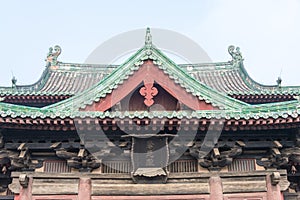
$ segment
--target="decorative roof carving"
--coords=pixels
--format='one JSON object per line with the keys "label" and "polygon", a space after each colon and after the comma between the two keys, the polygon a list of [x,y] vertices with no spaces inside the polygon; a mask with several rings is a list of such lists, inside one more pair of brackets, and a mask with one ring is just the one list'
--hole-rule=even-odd
{"label": "decorative roof carving", "polygon": [[[186,64],[178,65],[181,69],[194,68],[190,71],[186,70],[189,75],[205,85],[218,91],[231,95],[244,95],[247,97],[236,97],[247,101],[252,99],[252,96],[261,95],[266,95],[259,98],[272,99],[267,97],[273,95],[281,95],[288,96],[285,100],[291,100],[291,95],[300,95],[300,87],[289,87],[285,86],[279,87],[276,85],[262,85],[256,82],[250,77],[242,64],[239,65],[233,60],[229,62],[194,64]],[[50,70],[46,69],[38,82],[32,85],[18,85],[17,90],[14,90],[10,87],[0,87],[0,96],[7,96],[12,95],[17,96],[27,95],[38,96],[43,95],[47,96],[62,95],[74,95],[87,89],[96,84],[118,67],[117,65],[109,66],[105,65],[77,64],[57,62],[57,58],[53,60],[53,65],[59,66],[59,70]],[[161,61],[154,56],[151,49],[155,49],[154,45],[151,48],[143,47],[145,51],[143,51],[144,55],[140,60],[136,60],[135,66],[140,66],[144,60],[151,59],[157,65],[162,65]],[[233,46],[230,47],[230,52],[234,57],[237,60],[241,59],[241,53]],[[55,54],[52,47],[48,55],[49,61],[47,61],[48,67],[52,65],[50,60]],[[151,44],[151,36],[149,31],[145,44]],[[67,82],[71,82],[74,84],[64,84]]]}
{"label": "decorative roof carving", "polygon": [[150,32],[150,28],[148,27],[146,31],[145,41],[145,45],[148,49],[149,48],[152,46],[152,37]]}
{"label": "decorative roof carving", "polygon": [[[56,66],[58,63],[57,59],[58,57],[61,53],[61,51],[62,51],[60,46],[59,45],[55,45],[53,50],[52,46],[51,48],[50,46],[49,51],[47,55],[46,63],[46,67],[52,66]],[[54,49],[54,53],[53,51]]]}
{"label": "decorative roof carving", "polygon": [[282,78],[281,79],[280,75],[276,81],[278,89],[279,88],[281,88]]}
{"label": "decorative roof carving", "polygon": [[157,95],[158,93],[158,91],[156,87],[153,86],[154,82],[153,80],[151,81],[144,81],[144,87],[141,88],[139,92],[143,97],[144,95],[145,101],[144,99],[144,104],[148,107],[149,107],[154,104],[154,102],[153,97]]}
{"label": "decorative roof carving", "polygon": [[12,84],[12,88],[16,88],[17,79],[16,79],[14,75],[13,78],[11,80]]}
{"label": "decorative roof carving", "polygon": [[242,55],[240,51],[240,48],[238,47],[236,47],[232,45],[231,44],[228,48],[228,51],[229,53],[232,57],[232,62],[234,63],[238,63],[242,61],[243,61],[243,59]]}

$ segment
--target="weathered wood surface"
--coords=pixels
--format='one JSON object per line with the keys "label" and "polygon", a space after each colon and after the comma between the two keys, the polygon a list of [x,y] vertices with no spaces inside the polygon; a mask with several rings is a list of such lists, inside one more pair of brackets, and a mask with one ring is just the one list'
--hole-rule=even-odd
{"label": "weathered wood surface", "polygon": [[[32,191],[33,195],[44,195],[48,194],[52,195],[73,194],[78,194],[79,182],[80,178],[83,177],[90,179],[91,187],[91,194],[95,196],[100,195],[158,195],[193,194],[209,194],[212,186],[210,186],[209,181],[210,177],[215,176],[220,177],[222,191],[224,194],[235,193],[264,192],[266,191],[266,176],[275,171],[279,172],[281,174],[281,178],[279,184],[281,191],[285,191],[289,187],[285,170],[270,170],[266,171],[236,172],[202,173],[176,173],[170,174],[167,184],[134,184],[129,174],[101,174],[81,173],[77,172],[71,173],[50,173],[28,172],[27,175],[33,178],[33,186]],[[13,181],[9,186],[12,191],[17,194],[20,192],[20,186],[18,178],[20,174],[19,172],[12,173]]]}
{"label": "weathered wood surface", "polygon": [[92,187],[92,195],[165,195],[186,194],[208,194],[209,192],[209,188],[208,183],[195,183],[191,184],[185,183],[187,184],[93,184]]}
{"label": "weathered wood surface", "polygon": [[210,200],[210,199],[209,195],[157,195],[155,196],[116,196],[92,196],[92,200],[142,200],[140,199],[147,200],[186,200]]}
{"label": "weathered wood surface", "polygon": [[50,179],[34,179],[32,187],[32,194],[35,195],[45,195],[50,194],[48,195],[55,194],[78,194],[78,189],[79,179],[54,179],[48,178]]}

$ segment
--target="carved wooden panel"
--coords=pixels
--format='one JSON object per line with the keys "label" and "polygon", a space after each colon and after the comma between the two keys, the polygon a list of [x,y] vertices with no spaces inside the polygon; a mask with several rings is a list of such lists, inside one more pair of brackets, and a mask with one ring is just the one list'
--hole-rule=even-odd
{"label": "carved wooden panel", "polygon": [[[175,98],[159,85],[154,83],[154,87],[158,90],[158,94],[154,96],[152,98],[154,105],[152,105],[151,110],[167,110],[169,111],[174,110],[178,110],[178,102],[176,98]],[[144,102],[145,100],[144,96],[141,95],[140,92],[143,87],[141,85],[140,87],[136,88],[136,90],[125,97],[121,102],[121,110],[124,111],[129,109],[129,111],[136,111],[147,110],[147,107]]]}
{"label": "carved wooden panel", "polygon": [[168,171],[171,173],[175,173],[188,172],[197,172],[197,161],[195,160],[178,160],[172,163],[168,166]]}
{"label": "carved wooden panel", "polygon": [[103,170],[100,172],[105,173],[113,174],[130,173],[131,171],[131,162],[129,161],[103,161],[101,169]]}
{"label": "carved wooden panel", "polygon": [[144,95],[145,101],[144,99],[144,104],[149,107],[154,104],[154,102],[153,97],[157,95],[158,94],[158,90],[157,89],[154,85],[154,80],[150,80],[146,81],[144,79],[144,85],[139,91],[139,92],[143,97]]}
{"label": "carved wooden panel", "polygon": [[251,171],[256,170],[255,159],[234,159],[231,165],[228,166],[228,171]]}
{"label": "carved wooden panel", "polygon": [[45,161],[44,162],[44,172],[53,173],[67,173],[71,172],[71,168],[67,166],[67,165],[66,161],[54,160],[47,160]]}
{"label": "carved wooden panel", "polygon": [[[101,173],[115,174],[130,173],[132,169],[131,168],[131,162],[129,161],[103,161],[101,169]],[[170,173],[179,173],[183,172],[188,173],[197,172],[197,161],[195,160],[178,160],[176,161],[171,163],[167,168]]]}

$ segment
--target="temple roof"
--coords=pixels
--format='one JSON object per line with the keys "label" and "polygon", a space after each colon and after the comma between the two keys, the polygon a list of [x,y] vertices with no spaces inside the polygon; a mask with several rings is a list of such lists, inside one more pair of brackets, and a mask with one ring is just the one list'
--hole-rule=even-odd
{"label": "temple roof", "polygon": [[[16,85],[12,87],[0,87],[0,96],[9,96],[13,95],[17,96],[30,95],[46,95],[50,96],[55,95],[65,95],[72,96],[85,90],[91,87],[100,81],[120,65],[80,64],[59,62],[56,60],[46,64],[47,65],[41,77],[37,82],[31,85]],[[190,64],[178,64],[178,66],[192,77],[209,87],[223,93],[231,95],[300,95],[300,86],[294,86],[262,85],[253,80],[248,74],[244,66],[242,58],[236,58],[235,54],[240,54],[235,51],[233,46],[229,46],[229,52],[232,56],[232,60],[225,62]],[[53,57],[48,55],[48,59]]]}
{"label": "temple roof", "polygon": [[[87,117],[108,118],[155,118],[184,118],[209,119],[214,118],[219,119],[223,118],[228,119],[250,119],[287,118],[298,119],[300,112],[300,102],[296,100],[286,102],[251,105],[235,99],[219,91],[208,86],[204,83],[197,80],[195,76],[183,68],[192,66],[182,66],[178,65],[168,58],[158,49],[153,45],[147,44],[139,50],[120,66],[115,66],[110,69],[102,68],[104,67],[87,66],[61,65],[51,65],[48,69],[52,73],[61,76],[60,82],[63,82],[66,72],[63,70],[71,71],[74,77],[81,77],[97,76],[98,73],[92,74],[91,71],[103,72],[104,75],[110,70],[113,71],[107,75],[92,86],[80,92],[72,97],[57,103],[41,108],[36,108],[27,106],[15,105],[0,102],[0,116],[3,118],[9,117],[14,118],[41,118],[58,118],[62,119],[67,118],[74,118],[78,117],[83,118]],[[83,109],[88,106],[100,101],[110,94],[142,68],[145,63],[151,61],[157,69],[162,71],[168,78],[185,90],[189,94],[204,102],[219,108],[215,110],[190,110],[190,109],[179,111],[96,111],[87,111]],[[236,74],[241,74],[242,70],[240,61],[234,60],[225,64],[215,64],[205,65],[206,68],[212,69],[221,76],[228,71],[228,77],[231,73]],[[192,67],[203,69],[198,65],[193,65]],[[85,69],[85,71],[77,70],[78,68]],[[202,75],[201,70],[196,71]],[[210,77],[208,74],[203,77]],[[85,73],[85,76],[80,76]],[[232,82],[237,84],[239,82]],[[220,85],[222,83],[215,83]]]}

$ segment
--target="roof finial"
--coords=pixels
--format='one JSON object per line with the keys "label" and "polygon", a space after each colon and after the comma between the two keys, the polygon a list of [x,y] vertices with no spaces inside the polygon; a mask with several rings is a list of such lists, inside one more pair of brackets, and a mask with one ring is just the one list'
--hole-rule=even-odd
{"label": "roof finial", "polygon": [[17,79],[16,79],[14,75],[11,80],[12,84],[12,88],[16,88]]}
{"label": "roof finial", "polygon": [[282,68],[281,67],[280,75],[279,75],[277,80],[276,81],[278,89],[279,88],[281,88],[282,79],[281,76],[282,72]]}
{"label": "roof finial", "polygon": [[148,26],[146,30],[145,43],[146,47],[148,47],[148,48],[152,46],[152,37],[150,32],[150,28]]}
{"label": "roof finial", "polygon": [[281,88],[282,79],[280,75],[276,81],[278,89],[279,88]]}

